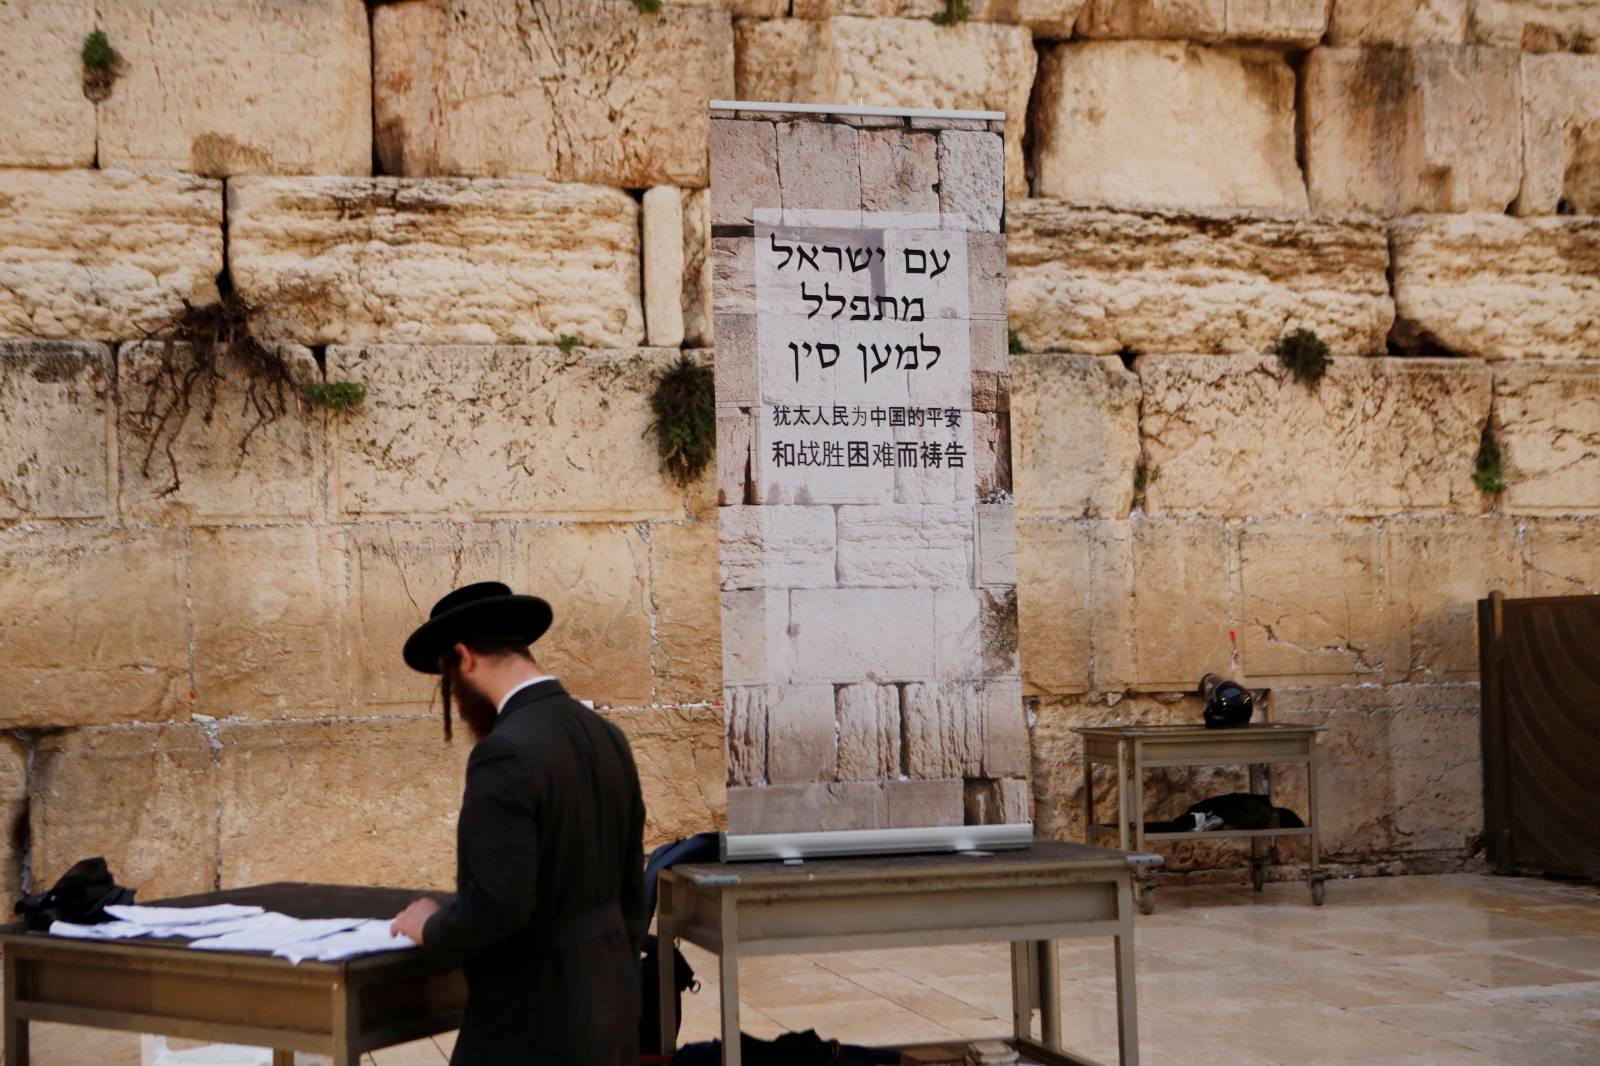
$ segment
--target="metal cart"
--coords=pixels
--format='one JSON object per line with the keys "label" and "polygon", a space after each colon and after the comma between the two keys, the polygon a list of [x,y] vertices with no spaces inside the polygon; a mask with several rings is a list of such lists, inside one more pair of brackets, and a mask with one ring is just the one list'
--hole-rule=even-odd
{"label": "metal cart", "polygon": [[[1241,838],[1250,839],[1252,885],[1257,892],[1264,888],[1268,844],[1276,837],[1309,836],[1308,886],[1313,904],[1323,905],[1325,873],[1321,870],[1317,786],[1317,734],[1326,731],[1325,726],[1264,721],[1226,729],[1209,729],[1199,725],[1093,726],[1073,727],[1084,741],[1084,778],[1085,842],[1092,844],[1099,838],[1114,837],[1120,850],[1145,851],[1147,841]],[[1308,780],[1306,824],[1299,828],[1146,833],[1143,826],[1143,771],[1153,767],[1247,765],[1251,793],[1267,793],[1269,764],[1304,764]],[[1093,768],[1098,765],[1117,767],[1117,825],[1095,823]],[[1154,874],[1142,876],[1138,891],[1140,912],[1152,914],[1155,904]]]}

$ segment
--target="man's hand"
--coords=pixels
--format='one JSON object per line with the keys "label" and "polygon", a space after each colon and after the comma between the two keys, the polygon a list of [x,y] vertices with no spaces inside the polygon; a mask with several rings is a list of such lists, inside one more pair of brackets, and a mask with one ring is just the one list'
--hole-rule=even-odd
{"label": "man's hand", "polygon": [[440,905],[431,898],[423,897],[413,901],[395,919],[391,926],[391,933],[396,935],[403,934],[409,937],[419,945],[423,944],[423,928],[428,919],[440,910]]}

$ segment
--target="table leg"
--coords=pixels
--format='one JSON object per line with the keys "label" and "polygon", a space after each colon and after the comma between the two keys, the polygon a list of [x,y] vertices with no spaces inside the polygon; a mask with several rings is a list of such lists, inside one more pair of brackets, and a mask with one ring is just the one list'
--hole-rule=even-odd
{"label": "table leg", "polygon": [[[1263,853],[1266,838],[1253,837],[1249,840],[1252,885],[1255,891],[1262,891],[1264,886],[1265,860]],[[1262,764],[1249,764],[1248,769],[1250,793],[1259,795],[1263,794],[1264,775]]]}
{"label": "table leg", "polygon": [[1143,781],[1142,751],[1138,742],[1134,740],[1133,744],[1131,773],[1132,777],[1131,789],[1132,807],[1131,815],[1134,850],[1138,852],[1144,852],[1143,801]]}
{"label": "table leg", "polygon": [[[331,1066],[360,1066],[360,1053],[354,1049],[359,1027],[356,1009],[356,991],[342,980],[335,983],[332,990],[334,1017],[333,1021]],[[289,1062],[293,1061],[291,1053]]]}
{"label": "table leg", "polygon": [[1031,943],[1011,942],[1012,978],[1012,1007],[1014,1036],[1020,1040],[1032,1040],[1032,1011],[1035,997],[1034,984],[1033,961],[1030,955]]}
{"label": "table leg", "polygon": [[1127,752],[1127,742],[1119,739],[1117,753],[1118,797],[1117,795],[1118,817],[1118,849],[1127,850],[1129,846],[1129,811],[1130,805]]}
{"label": "table leg", "polygon": [[721,919],[721,951],[719,959],[721,990],[721,1017],[724,1066],[741,1066],[741,1035],[739,1011],[737,915],[736,900],[730,891],[722,894]]}
{"label": "table leg", "polygon": [[18,1016],[16,1001],[21,990],[20,983],[24,979],[21,975],[22,968],[14,956],[7,952],[3,964],[4,997],[3,1001],[4,1023],[4,1066],[28,1066],[30,1056],[29,1037],[29,1021]]}
{"label": "table leg", "polygon": [[1309,748],[1307,765],[1309,837],[1309,859],[1308,878],[1314,903],[1321,906],[1324,892],[1320,867],[1320,818],[1318,808],[1317,764],[1318,750],[1314,736],[1308,742]]}
{"label": "table leg", "polygon": [[1093,764],[1090,760],[1086,750],[1084,758],[1084,818],[1085,822],[1084,835],[1084,843],[1091,845],[1096,844],[1093,829],[1095,822],[1093,770]]}
{"label": "table leg", "polygon": [[292,1050],[278,1049],[274,1049],[272,1053],[273,1057],[273,1066],[294,1066],[295,1062],[295,1054]]}
{"label": "table leg", "polygon": [[1041,1041],[1047,1048],[1060,1049],[1062,1045],[1060,1003],[1060,969],[1055,940],[1041,940],[1033,944],[1038,961],[1037,970],[1037,994],[1041,1012]]}
{"label": "table leg", "polygon": [[[673,911],[675,904],[675,892],[669,879],[659,880],[657,931],[658,963],[658,1015],[660,1027],[660,1053],[670,1055],[676,1050],[676,1033],[678,1021],[676,1015],[675,961],[674,956],[677,925]],[[650,1049],[641,1049],[648,1054]]]}
{"label": "table leg", "polygon": [[1130,878],[1121,880],[1118,885],[1118,932],[1115,936],[1115,972],[1117,999],[1119,1060],[1121,1066],[1138,1066],[1138,1049],[1133,906]]}

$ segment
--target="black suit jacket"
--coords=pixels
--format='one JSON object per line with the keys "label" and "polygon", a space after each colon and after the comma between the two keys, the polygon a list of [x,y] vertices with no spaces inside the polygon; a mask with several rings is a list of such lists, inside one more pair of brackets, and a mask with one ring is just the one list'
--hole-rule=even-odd
{"label": "black suit jacket", "polygon": [[642,882],[644,806],[632,753],[622,731],[569,696],[558,682],[550,679],[517,691],[470,756],[458,829],[458,893],[456,899],[429,919],[424,929],[424,952],[438,969],[463,968],[470,989],[465,1017],[451,1060],[453,1066],[511,1066],[546,1062],[572,1066],[638,1066],[639,950],[648,923]]}

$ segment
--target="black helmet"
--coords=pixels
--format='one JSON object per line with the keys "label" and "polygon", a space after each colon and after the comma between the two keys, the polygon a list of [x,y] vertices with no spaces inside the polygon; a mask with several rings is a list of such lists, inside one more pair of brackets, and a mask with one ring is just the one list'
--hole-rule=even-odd
{"label": "black helmet", "polygon": [[1205,702],[1203,717],[1206,728],[1225,728],[1246,725],[1253,715],[1254,702],[1252,694],[1238,683],[1213,673],[1205,675],[1201,683],[1200,692]]}

